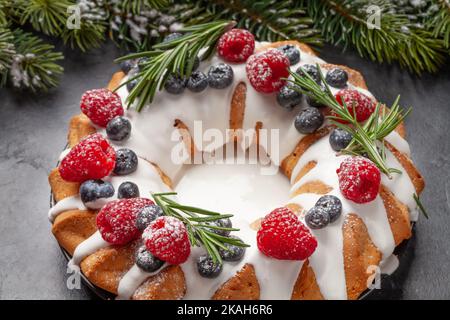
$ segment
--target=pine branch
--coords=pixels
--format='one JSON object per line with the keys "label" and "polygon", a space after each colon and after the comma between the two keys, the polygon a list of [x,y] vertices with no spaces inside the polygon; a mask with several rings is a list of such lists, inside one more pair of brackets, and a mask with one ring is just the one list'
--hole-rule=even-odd
{"label": "pine branch", "polygon": [[105,39],[105,32],[106,30],[105,25],[99,22],[95,23],[81,18],[80,23],[80,28],[70,29],[65,27],[63,31],[60,35],[64,43],[70,45],[71,48],[78,48],[84,52],[91,49],[95,48],[99,48]]}
{"label": "pine branch", "polygon": [[[383,139],[395,129],[405,118],[411,111],[410,109],[403,113],[399,109],[399,96],[386,114],[384,108],[380,117],[380,110],[381,106],[378,102],[375,110],[363,126],[357,121],[355,109],[351,114],[344,100],[342,106],[336,99],[325,80],[324,76],[318,63],[317,68],[323,84],[326,90],[322,90],[321,86],[303,69],[303,77],[295,72],[289,71],[293,79],[287,79],[296,85],[293,88],[309,96],[316,101],[329,107],[337,115],[331,115],[327,116],[331,123],[344,130],[352,134],[353,138],[349,145],[340,152],[355,155],[367,155],[370,160],[383,172],[389,177],[394,173],[402,173],[397,169],[388,167],[383,149],[380,150],[379,145],[384,146]],[[346,124],[341,123],[339,120],[344,120]]]}
{"label": "pine branch", "polygon": [[438,38],[443,38],[444,42],[446,48],[450,48],[450,2],[443,0],[437,0],[436,9],[435,14],[428,15],[425,24],[428,29],[431,30],[433,37]]}
{"label": "pine branch", "polygon": [[13,41],[14,37],[9,29],[0,26],[0,87],[4,86],[6,82],[9,69],[10,69],[15,51]]}
{"label": "pine branch", "polygon": [[137,74],[121,85],[124,86],[127,82],[140,79],[127,98],[128,107],[137,101],[136,111],[141,111],[148,102],[152,102],[157,90],[162,90],[167,79],[172,74],[177,74],[184,77],[189,77],[191,73],[196,58],[201,50],[205,50],[201,57],[202,60],[209,58],[214,51],[218,40],[222,34],[234,26],[236,22],[222,21],[218,21],[184,28],[179,31],[185,33],[182,37],[153,46],[153,50],[140,53],[132,54],[117,59],[116,62],[146,57],[149,58],[142,66]]}
{"label": "pine branch", "polygon": [[220,20],[220,19],[237,21],[237,27],[247,29],[254,34],[258,40],[263,41],[298,40],[313,45],[322,45],[322,40],[319,34],[319,30],[312,27],[313,23],[312,19],[306,14],[306,6],[301,4],[300,1],[292,1],[262,0],[258,1],[248,0],[193,0],[189,1],[176,1],[177,5],[170,9],[169,12],[177,17],[177,20],[188,25],[192,25]]}
{"label": "pine branch", "polygon": [[13,41],[15,48],[15,53],[13,57],[11,66],[8,72],[8,76],[13,86],[19,88],[27,88],[33,91],[41,90],[45,91],[58,85],[59,77],[63,73],[63,68],[55,62],[63,59],[62,53],[54,52],[54,46],[49,44],[44,43],[41,39],[35,36],[30,33],[26,33],[19,29],[13,30]]}
{"label": "pine branch", "polygon": [[168,6],[170,2],[170,0],[123,0],[121,4],[122,7],[125,12],[130,12],[135,14],[139,14],[142,10],[148,9],[146,8],[160,9],[164,8]]}
{"label": "pine branch", "polygon": [[222,264],[222,259],[219,253],[219,248],[230,251],[224,244],[229,244],[241,247],[250,247],[240,240],[227,236],[222,236],[213,232],[213,230],[238,231],[240,229],[215,226],[207,223],[229,218],[234,215],[228,214],[223,214],[195,207],[182,205],[168,197],[178,194],[174,192],[168,193],[156,193],[152,195],[157,205],[161,207],[165,215],[174,217],[180,220],[185,224],[190,242],[192,246],[203,246],[215,263]]}
{"label": "pine branch", "polygon": [[[447,56],[443,40],[434,37],[430,31],[417,24],[411,23],[407,15],[397,13],[391,1],[383,0],[356,0],[306,0],[309,12],[315,22],[316,27],[321,28],[322,34],[326,40],[336,45],[343,45],[345,50],[348,45],[353,45],[361,56],[369,58],[374,61],[391,63],[396,61],[402,66],[418,74],[424,71],[435,72],[444,64]],[[370,29],[368,24],[369,14],[366,10],[369,5],[377,5],[381,8],[380,21],[380,29]]]}
{"label": "pine branch", "polygon": [[19,12],[21,24],[30,23],[34,29],[48,35],[56,36],[60,34],[66,25],[67,17],[66,15],[68,6],[72,5],[73,3],[67,0],[19,0],[16,7],[23,11]]}

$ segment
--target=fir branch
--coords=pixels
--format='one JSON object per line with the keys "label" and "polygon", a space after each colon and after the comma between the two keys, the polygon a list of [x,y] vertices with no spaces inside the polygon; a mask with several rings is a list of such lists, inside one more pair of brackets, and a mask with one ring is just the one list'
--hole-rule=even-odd
{"label": "fir branch", "polygon": [[63,68],[55,62],[63,59],[62,53],[53,51],[55,46],[44,43],[41,39],[35,36],[30,33],[26,33],[19,29],[13,31],[13,39],[16,53],[13,55],[12,64],[8,74],[14,87],[24,87],[36,91],[41,90],[46,91],[51,88],[57,86],[59,81],[59,76],[63,73]]}
{"label": "fir branch", "polygon": [[60,35],[66,24],[67,18],[66,16],[67,12],[67,7],[73,4],[73,3],[67,0],[19,0],[16,7],[23,11],[20,14],[20,24],[30,23],[34,29],[34,30],[42,32],[45,34],[55,36]]}
{"label": "fir branch", "polygon": [[81,19],[80,22],[80,28],[74,29],[64,28],[63,32],[61,33],[61,37],[64,43],[69,45],[72,49],[77,47],[84,52],[91,49],[95,48],[99,48],[105,39],[105,32],[106,30],[105,25],[99,22],[95,23]]}
{"label": "fir branch", "polygon": [[217,235],[213,230],[240,231],[238,229],[215,226],[204,222],[211,222],[232,217],[234,215],[228,214],[223,214],[195,207],[182,205],[168,197],[178,194],[174,192],[168,193],[154,193],[152,195],[157,205],[161,207],[165,215],[174,217],[182,221],[185,225],[188,232],[188,236],[192,246],[203,246],[215,263],[222,264],[222,259],[218,249],[230,250],[224,244],[228,244],[241,247],[248,247],[250,246],[237,239],[226,236]]}
{"label": "fir branch", "polygon": [[431,30],[433,37],[438,38],[442,38],[444,42],[446,48],[450,48],[450,2],[447,0],[437,0],[436,8],[434,14],[426,15],[430,18],[426,20],[425,24],[428,29]]}
{"label": "fir branch", "polygon": [[153,50],[140,53],[132,54],[117,59],[116,62],[145,57],[149,58],[143,65],[137,74],[121,85],[124,86],[127,82],[139,79],[137,84],[130,93],[127,99],[128,107],[137,100],[136,110],[140,112],[147,102],[152,102],[157,90],[161,90],[170,74],[177,74],[184,77],[188,77],[191,73],[196,58],[202,49],[206,51],[202,53],[201,59],[204,60],[210,57],[215,49],[218,40],[222,34],[233,27],[236,23],[227,21],[218,21],[184,28],[180,31],[186,33],[181,37],[169,42],[161,43],[153,46]]}
{"label": "fir branch", "polygon": [[[316,27],[321,29],[326,40],[336,45],[343,45],[345,50],[348,45],[353,45],[361,56],[369,58],[374,61],[391,63],[397,61],[401,66],[419,74],[424,71],[435,72],[444,64],[447,56],[443,40],[432,36],[430,31],[410,21],[407,15],[397,13],[391,1],[385,0],[356,0],[305,0]],[[380,28],[371,29],[368,24],[369,14],[366,10],[369,5],[376,5],[381,9],[380,18]]]}
{"label": "fir branch", "polygon": [[6,2],[0,2],[0,27],[5,27],[9,24],[7,16],[5,11],[6,9]]}
{"label": "fir branch", "polygon": [[130,13],[138,14],[143,10],[147,8],[151,8],[158,9],[164,8],[168,6],[170,2],[170,0],[123,0],[121,4],[122,8],[127,12],[132,12]]}
{"label": "fir branch", "polygon": [[192,25],[220,20],[220,19],[237,21],[237,27],[247,29],[254,34],[257,39],[261,41],[265,41],[298,40],[313,45],[321,45],[322,41],[319,29],[313,28],[313,22],[306,12],[306,6],[297,1],[292,1],[262,0],[258,1],[248,0],[193,0],[189,1],[176,1],[178,5],[170,8],[169,12],[177,17],[177,20],[187,25]]}
{"label": "fir branch", "polygon": [[0,87],[5,85],[7,78],[8,72],[11,66],[14,54],[15,54],[15,50],[13,42],[14,37],[10,30],[6,28],[0,27]]}
{"label": "fir branch", "polygon": [[[378,102],[375,110],[363,126],[356,120],[356,113],[353,105],[353,115],[349,110],[344,100],[342,105],[338,102],[327,84],[319,65],[317,63],[317,68],[322,81],[325,87],[325,91],[304,69],[302,76],[295,72],[289,71],[293,79],[287,79],[296,85],[293,88],[309,96],[320,103],[329,107],[336,114],[327,116],[331,123],[344,130],[352,134],[353,138],[349,145],[340,152],[355,155],[367,155],[370,160],[384,173],[391,178],[391,173],[402,173],[397,169],[388,167],[386,162],[384,150],[379,148],[380,142],[383,146],[383,139],[397,127],[405,118],[410,113],[411,109],[403,113],[399,110],[399,96],[387,113],[383,110],[380,116],[381,105]],[[346,124],[342,123],[336,120],[344,120]]]}

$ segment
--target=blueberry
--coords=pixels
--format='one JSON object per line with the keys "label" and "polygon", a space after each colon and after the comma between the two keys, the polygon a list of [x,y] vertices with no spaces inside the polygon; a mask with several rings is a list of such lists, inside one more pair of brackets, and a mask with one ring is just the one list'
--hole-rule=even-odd
{"label": "blueberry", "polygon": [[87,180],[80,185],[79,191],[82,202],[85,203],[92,202],[101,198],[108,198],[113,196],[115,192],[113,185],[111,183],[100,180]]}
{"label": "blueberry", "polygon": [[305,216],[305,224],[312,229],[320,229],[325,227],[329,224],[330,220],[330,217],[328,213],[324,208],[315,206],[309,210]]}
{"label": "blueberry", "polygon": [[291,84],[283,86],[278,93],[276,98],[279,105],[283,107],[288,109],[292,109],[300,104],[302,100],[302,93],[294,89],[293,85]]}
{"label": "blueberry", "polygon": [[171,33],[165,36],[162,42],[163,43],[169,42],[177,39],[183,36],[183,34],[178,32],[173,32],[175,33]]}
{"label": "blueberry", "polygon": [[120,62],[120,64],[119,65],[121,70],[126,74],[128,74],[131,69],[135,66],[135,62],[132,60],[127,60]]}
{"label": "blueberry", "polygon": [[126,175],[136,171],[138,163],[138,158],[136,154],[131,150],[126,148],[124,148],[116,150],[116,162],[115,167],[113,171],[116,175]]}
{"label": "blueberry", "polygon": [[202,277],[209,278],[214,278],[218,276],[222,271],[222,264],[216,263],[214,263],[212,258],[208,255],[206,254],[201,256],[200,256],[197,261],[197,268],[199,273]]}
{"label": "blueberry", "polygon": [[318,83],[322,82],[321,81],[320,76],[318,71],[317,66],[310,64],[306,64],[304,65],[299,67],[296,71],[297,74],[301,76],[303,76],[304,75],[303,70],[308,74]]}
{"label": "blueberry", "polygon": [[335,128],[330,135],[329,140],[331,146],[333,150],[337,151],[341,151],[341,150],[346,148],[351,141],[353,137],[351,133],[350,133],[345,130],[339,128]]}
{"label": "blueberry", "polygon": [[126,118],[122,116],[116,116],[115,118],[111,119],[108,123],[106,127],[106,131],[107,135],[110,140],[119,141],[123,141],[129,138],[131,133],[131,125],[130,121]]}
{"label": "blueberry", "polygon": [[136,221],[135,224],[137,228],[141,231],[144,231],[150,223],[156,219],[164,214],[162,209],[157,205],[153,204],[145,207],[141,209],[137,215]]}
{"label": "blueberry", "polygon": [[216,65],[211,66],[208,72],[208,82],[210,87],[216,89],[221,89],[225,88],[230,85],[233,81],[234,76],[233,69],[228,65],[224,63],[220,63]]}
{"label": "blueberry", "polygon": [[190,91],[195,92],[200,92],[204,90],[208,85],[208,79],[206,75],[202,72],[198,71],[194,71],[196,72],[193,72],[188,80],[187,85],[187,87]]}
{"label": "blueberry", "polygon": [[339,198],[335,196],[331,195],[326,195],[319,198],[315,205],[317,207],[322,207],[328,214],[330,219],[330,223],[336,221],[339,217],[341,215],[342,209],[342,204]]}
{"label": "blueberry", "polygon": [[181,94],[184,90],[186,86],[186,79],[185,79],[180,76],[175,74],[171,74],[167,79],[163,87],[167,90],[166,91],[172,94]]}
{"label": "blueberry", "polygon": [[[208,222],[208,224],[224,228],[232,228],[232,223],[230,219],[228,218],[223,218],[225,219],[221,219],[214,221]],[[229,230],[211,229],[210,230],[210,231],[217,234],[221,236],[225,236],[225,237],[229,236],[230,232]]]}
{"label": "blueberry", "polygon": [[306,107],[296,116],[294,124],[296,128],[299,132],[303,134],[307,134],[315,132],[322,125],[324,121],[324,117],[320,111],[316,108],[312,107]]}
{"label": "blueberry", "polygon": [[328,84],[333,87],[338,88],[344,88],[346,85],[348,80],[348,76],[347,72],[340,68],[334,68],[327,72],[325,79]]}
{"label": "blueberry", "polygon": [[278,48],[277,49],[283,52],[288,58],[291,66],[297,64],[300,60],[300,52],[294,45],[288,44],[286,45],[284,45]]}
{"label": "blueberry", "polygon": [[[226,261],[241,261],[245,253],[246,249],[245,247],[241,247],[233,245],[228,243],[224,243],[224,246],[228,248],[230,250],[224,250],[223,248],[219,248],[219,253],[223,260]],[[241,239],[235,236],[231,236],[230,238],[241,240]]]}
{"label": "blueberry", "polygon": [[121,183],[118,189],[118,197],[119,199],[132,198],[136,198],[140,196],[139,188],[138,187],[135,183],[128,181],[126,182]]}
{"label": "blueberry", "polygon": [[164,261],[160,260],[154,256],[146,249],[145,245],[140,246],[137,251],[135,256],[135,260],[136,264],[138,267],[146,272],[154,272],[161,268],[164,264]]}

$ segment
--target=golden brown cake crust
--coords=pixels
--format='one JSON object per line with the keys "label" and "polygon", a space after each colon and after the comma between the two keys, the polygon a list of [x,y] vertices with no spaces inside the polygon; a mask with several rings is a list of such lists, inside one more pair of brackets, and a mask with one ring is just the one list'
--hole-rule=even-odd
{"label": "golden brown cake crust", "polygon": [[[355,300],[366,288],[368,276],[367,267],[372,264],[377,266],[382,256],[371,240],[362,219],[354,214],[348,214],[343,225],[344,244],[344,263],[348,297]],[[104,248],[85,258],[81,263],[81,269],[92,283],[117,295],[117,288],[122,275],[134,264],[134,254],[137,241],[124,246]],[[85,240],[96,231],[95,219],[96,211],[71,210],[58,215],[52,227],[52,231],[61,246],[72,254],[78,244]],[[181,299],[186,291],[185,275],[179,266],[170,266],[154,276],[148,278],[135,292],[131,299]],[[213,295],[212,299],[260,299],[260,289],[253,265],[246,264],[237,274],[225,282]],[[388,218],[396,244],[410,237],[411,233],[407,208],[395,198],[383,185],[379,192],[388,213]],[[292,289],[292,299],[323,299],[312,268],[306,260]],[[291,154],[283,160],[280,168],[289,179],[294,167],[300,158],[311,145],[331,132],[333,126],[328,126],[302,138]],[[246,85],[240,82],[236,87],[232,100],[230,111],[230,129],[241,129],[245,113],[245,105]],[[74,146],[84,137],[96,131],[86,116],[81,114],[73,117],[70,121],[68,139],[69,146]],[[79,184],[66,182],[62,180],[56,168],[49,174],[49,180],[55,200],[59,201],[67,197],[78,193]],[[397,158],[412,179],[418,193],[423,190],[424,180],[409,158],[397,150],[387,142],[387,147]],[[331,188],[323,182],[317,181],[301,186],[295,193],[311,192],[321,194],[329,192]],[[367,89],[364,79],[359,72],[345,66],[338,66],[348,72],[349,82],[356,86]],[[315,55],[314,51],[306,45],[293,41],[282,41],[262,47],[277,47],[284,44],[296,44],[305,52]],[[196,152],[187,127],[179,120],[175,127],[186,130],[187,134],[183,138],[190,146],[191,153]],[[125,74],[121,72],[116,72],[107,87],[111,90],[116,89]],[[295,179],[297,181],[317,164],[311,161],[303,168]],[[170,179],[154,164],[163,180],[168,186],[172,186]],[[404,138],[405,131],[402,123],[396,130]],[[337,66],[330,64],[322,64],[323,68],[328,69]],[[302,207],[292,209],[299,215],[302,211]],[[261,128],[264,123],[255,123],[255,129]],[[260,226],[255,221],[255,230]]]}
{"label": "golden brown cake crust", "polygon": [[224,283],[216,292],[211,299],[216,300],[258,300],[260,296],[260,289],[258,281],[256,277],[255,271],[253,266],[249,264],[245,264],[243,268],[234,276]]}

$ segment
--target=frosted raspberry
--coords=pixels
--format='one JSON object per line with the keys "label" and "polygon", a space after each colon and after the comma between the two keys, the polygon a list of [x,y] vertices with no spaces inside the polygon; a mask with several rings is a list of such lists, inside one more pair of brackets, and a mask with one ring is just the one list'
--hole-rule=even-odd
{"label": "frosted raspberry", "polygon": [[231,62],[245,62],[253,53],[255,46],[255,40],[253,34],[246,30],[242,29],[232,29],[221,36],[218,42],[218,54],[225,60]]}
{"label": "frosted raspberry", "polygon": [[[352,89],[345,89],[338,91],[335,95],[336,99],[339,104],[343,105],[344,100],[347,108],[352,115],[354,115],[353,108],[355,108],[356,114],[356,118],[358,122],[362,122],[368,119],[375,110],[376,106],[375,102],[370,98],[362,93],[356,90]],[[345,123],[345,121],[341,120],[339,122]],[[333,111],[332,115],[336,115]]]}
{"label": "frosted raspberry", "polygon": [[80,105],[82,111],[93,123],[105,128],[110,120],[117,116],[122,116],[124,113],[121,100],[118,94],[111,91],[107,89],[94,89],[85,92],[82,96]]}
{"label": "frosted raspberry", "polygon": [[367,203],[375,199],[379,191],[381,179],[380,171],[373,162],[361,156],[349,157],[344,160],[336,171],[338,175],[340,189],[345,198],[361,204],[363,203]]}
{"label": "frosted raspberry", "polygon": [[153,221],[145,230],[143,234],[143,238],[148,251],[150,252],[156,257],[171,264],[182,264],[187,260],[190,254],[190,244],[187,231],[185,226],[179,219],[168,216],[162,216]]}
{"label": "frosted raspberry", "polygon": [[256,91],[266,93],[278,92],[286,83],[286,80],[282,80],[282,78],[288,78],[289,74],[289,67],[290,65],[288,57],[280,51],[275,49],[271,49],[264,52],[252,55],[247,61],[246,70],[248,79]]}
{"label": "frosted raspberry", "polygon": [[303,260],[311,256],[317,246],[317,241],[307,228],[289,208],[277,208],[265,217],[257,234],[257,243],[259,250],[267,256],[282,260]]}
{"label": "frosted raspberry", "polygon": [[74,146],[61,162],[58,168],[60,175],[64,180],[72,182],[83,182],[92,179],[100,179],[110,174],[113,169],[114,169],[116,157],[115,151],[105,138],[100,133],[93,133],[82,140],[75,146]]}
{"label": "frosted raspberry", "polygon": [[121,199],[112,201],[106,204],[100,211],[97,216],[96,221],[98,229],[101,234],[103,239],[108,242],[115,245],[123,245],[138,238],[141,233],[135,224],[135,221],[138,213],[143,207],[155,204],[152,200],[144,198],[132,198],[128,199]]}

